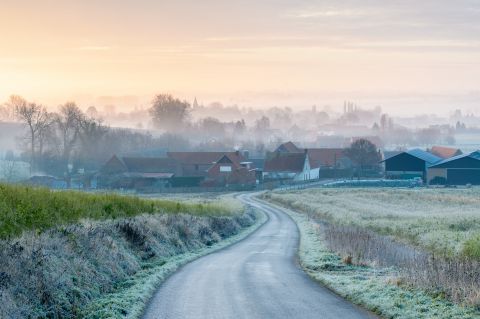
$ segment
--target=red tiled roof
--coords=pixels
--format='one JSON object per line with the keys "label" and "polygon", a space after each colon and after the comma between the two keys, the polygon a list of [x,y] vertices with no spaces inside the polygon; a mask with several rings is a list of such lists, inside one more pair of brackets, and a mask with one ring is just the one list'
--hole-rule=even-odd
{"label": "red tiled roof", "polygon": [[334,167],[338,163],[341,158],[345,157],[344,153],[344,149],[338,148],[314,148],[310,149],[307,149],[307,153],[309,157],[310,166],[311,168],[328,167]]}
{"label": "red tiled roof", "polygon": [[268,154],[271,155],[266,159],[264,169],[265,172],[301,172],[304,166],[306,155],[305,153],[282,153],[277,152]]}
{"label": "red tiled roof", "polygon": [[275,152],[290,153],[298,153],[303,152],[303,150],[297,147],[293,142],[289,141],[290,142],[286,142],[278,146]]}
{"label": "red tiled roof", "polygon": [[431,153],[443,159],[451,158],[451,157],[463,154],[461,150],[459,149],[447,147],[439,146],[434,146],[428,151]]}

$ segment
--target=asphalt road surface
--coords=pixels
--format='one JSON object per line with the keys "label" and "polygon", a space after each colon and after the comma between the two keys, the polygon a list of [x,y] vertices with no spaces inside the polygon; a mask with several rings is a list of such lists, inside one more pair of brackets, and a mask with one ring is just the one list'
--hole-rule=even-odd
{"label": "asphalt road surface", "polygon": [[265,203],[254,200],[249,196],[241,195],[242,200],[261,209],[269,218],[267,222],[247,238],[227,248],[203,257],[184,266],[163,283],[149,304],[144,315],[144,319],[163,318],[179,319],[188,318],[202,319],[229,318],[259,318],[263,319],[274,318],[376,318],[376,317],[336,295],[312,280],[301,270],[296,262],[296,256],[299,240],[299,233],[295,223],[286,215]]}

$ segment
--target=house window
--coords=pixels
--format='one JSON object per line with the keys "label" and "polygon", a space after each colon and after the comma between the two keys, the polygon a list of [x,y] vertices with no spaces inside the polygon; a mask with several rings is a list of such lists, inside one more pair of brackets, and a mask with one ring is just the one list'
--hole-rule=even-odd
{"label": "house window", "polygon": [[231,172],[231,166],[220,166],[220,172]]}

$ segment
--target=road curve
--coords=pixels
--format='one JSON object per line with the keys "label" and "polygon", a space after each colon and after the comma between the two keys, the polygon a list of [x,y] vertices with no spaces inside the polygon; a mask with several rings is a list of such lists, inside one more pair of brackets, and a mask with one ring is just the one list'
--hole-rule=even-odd
{"label": "road curve", "polygon": [[167,319],[200,318],[210,319],[221,318],[260,318],[264,319],[273,318],[376,318],[376,317],[346,301],[310,279],[298,266],[295,259],[299,241],[299,233],[295,223],[284,213],[262,202],[253,200],[250,195],[241,195],[241,200],[262,210],[268,215],[268,221],[250,236],[234,245],[196,260],[183,267],[163,283],[150,302],[144,314],[144,319],[163,318]]}

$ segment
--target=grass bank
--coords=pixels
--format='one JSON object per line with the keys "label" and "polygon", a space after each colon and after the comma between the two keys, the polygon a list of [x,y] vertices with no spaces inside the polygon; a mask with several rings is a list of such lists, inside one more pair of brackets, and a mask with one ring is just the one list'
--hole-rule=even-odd
{"label": "grass bank", "polygon": [[288,209],[282,209],[294,219],[298,226],[301,234],[299,257],[300,263],[309,276],[325,285],[343,297],[376,313],[385,318],[406,319],[425,319],[429,318],[444,319],[458,318],[467,319],[480,318],[480,312],[472,307],[463,307],[448,301],[440,294],[436,296],[403,283],[398,272],[395,268],[383,268],[355,265],[351,264],[348,260],[343,260],[339,255],[332,253],[324,239],[323,227],[307,215],[295,212]]}
{"label": "grass bank", "polygon": [[243,207],[236,205],[230,205],[225,202],[212,201],[206,202],[187,202],[170,200],[150,199],[112,194],[94,194],[71,191],[54,191],[44,188],[37,188],[25,186],[0,184],[0,238],[6,238],[20,235],[24,231],[43,231],[54,226],[72,224],[84,219],[101,220],[133,217],[142,214],[173,214],[186,213],[197,216],[226,216],[241,212]]}
{"label": "grass bank", "polygon": [[[0,318],[136,318],[141,315],[143,308],[158,285],[182,264],[239,240],[261,224],[263,215],[244,207],[239,210],[216,203],[190,203],[141,199],[112,195],[96,195],[73,192],[52,192],[47,190],[22,187],[2,186],[3,206],[0,214],[6,213],[17,221],[8,223],[16,227],[8,228],[2,223],[6,236],[0,240]],[[9,219],[2,215],[2,222]],[[44,220],[37,222],[38,215]],[[74,214],[67,208],[74,209]]]}

